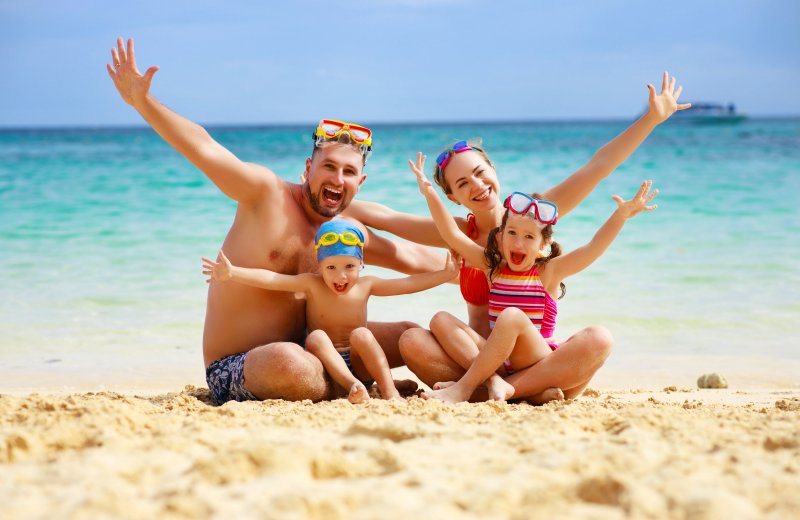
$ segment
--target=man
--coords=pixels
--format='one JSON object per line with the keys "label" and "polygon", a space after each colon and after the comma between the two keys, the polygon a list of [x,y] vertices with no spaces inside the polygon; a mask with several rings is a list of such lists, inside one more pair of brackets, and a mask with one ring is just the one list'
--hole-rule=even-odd
{"label": "man", "polygon": [[[167,109],[148,92],[157,67],[150,67],[143,76],[136,67],[133,39],[129,39],[126,46],[120,37],[107,70],[123,100],[134,108],[162,138],[197,167],[225,194],[238,202],[235,219],[222,247],[234,265],[262,268],[285,274],[309,273],[316,268],[314,238],[319,225],[346,209],[366,178],[363,169],[371,148],[371,132],[365,128],[334,121],[317,128],[312,156],[306,160],[302,185],[286,182],[264,166],[243,162],[211,138],[204,128]],[[237,284],[210,284],[203,339],[203,350],[209,385],[219,385],[214,395],[224,395],[223,401],[256,399],[319,400],[332,397],[332,386],[319,360],[300,347],[305,337],[305,301],[292,293],[268,291]],[[368,232],[365,241],[365,262],[409,273],[440,269],[444,258],[432,250],[412,244],[396,243]],[[371,323],[367,325],[384,348],[391,367],[403,365],[397,346],[399,337],[412,323]]]}

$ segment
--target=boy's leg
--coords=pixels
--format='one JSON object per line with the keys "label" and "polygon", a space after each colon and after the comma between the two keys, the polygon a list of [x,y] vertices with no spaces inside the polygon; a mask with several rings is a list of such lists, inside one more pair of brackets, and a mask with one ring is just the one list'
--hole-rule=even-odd
{"label": "boy's leg", "polygon": [[366,379],[367,375],[376,381],[384,399],[403,400],[394,383],[389,364],[382,348],[371,331],[365,327],[359,327],[350,334],[351,354],[351,362],[357,375]]}
{"label": "boy's leg", "polygon": [[369,397],[367,390],[363,384],[350,371],[347,367],[343,358],[336,350],[332,342],[326,333],[318,329],[309,334],[306,340],[306,349],[319,359],[327,372],[335,382],[348,391],[348,400],[353,403],[359,403],[367,401]]}

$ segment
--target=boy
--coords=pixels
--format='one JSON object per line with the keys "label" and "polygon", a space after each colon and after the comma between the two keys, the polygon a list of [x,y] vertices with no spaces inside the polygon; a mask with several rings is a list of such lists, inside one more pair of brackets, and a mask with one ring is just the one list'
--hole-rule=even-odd
{"label": "boy", "polygon": [[216,262],[203,257],[205,275],[209,276],[207,282],[232,280],[239,283],[276,291],[303,292],[306,296],[306,317],[309,333],[305,345],[306,349],[318,358],[334,381],[344,389],[349,389],[348,400],[352,403],[363,403],[369,399],[366,383],[371,384],[370,377],[376,381],[384,399],[403,400],[394,384],[386,357],[378,342],[367,327],[367,301],[370,296],[387,296],[413,293],[434,287],[452,279],[458,274],[460,259],[449,254],[443,270],[413,275],[404,278],[387,280],[371,276],[360,277],[363,261],[364,234],[353,222],[337,218],[321,224],[315,238],[315,247],[319,264],[317,273],[286,275],[262,269],[253,269],[233,266],[221,250]]}

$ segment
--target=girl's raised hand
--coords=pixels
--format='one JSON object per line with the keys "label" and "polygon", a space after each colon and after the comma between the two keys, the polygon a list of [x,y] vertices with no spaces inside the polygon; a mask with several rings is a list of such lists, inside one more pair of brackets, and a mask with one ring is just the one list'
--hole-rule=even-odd
{"label": "girl's raised hand", "polygon": [[424,171],[426,156],[419,152],[418,153],[416,163],[409,160],[409,165],[416,177],[420,191],[424,195],[429,194],[427,193],[435,194],[431,182],[426,177]]}
{"label": "girl's raised hand", "polygon": [[203,264],[203,274],[210,277],[205,282],[210,283],[214,281],[224,282],[232,278],[231,268],[233,266],[224,254],[222,250],[220,250],[216,262],[207,258],[202,258]]}
{"label": "girl's raised hand", "polygon": [[675,111],[689,109],[692,103],[678,104],[677,101],[682,91],[682,85],[675,89],[676,77],[669,78],[668,72],[664,71],[663,75],[661,93],[657,95],[653,84],[647,84],[649,91],[649,101],[648,105],[649,113],[656,117],[658,124],[669,118]]}
{"label": "girl's raised hand", "polygon": [[652,181],[648,180],[642,183],[637,193],[632,199],[625,201],[617,195],[611,196],[618,204],[617,212],[622,216],[627,219],[631,218],[643,211],[651,211],[657,208],[657,205],[647,205],[658,195],[658,188],[650,192],[652,185]]}

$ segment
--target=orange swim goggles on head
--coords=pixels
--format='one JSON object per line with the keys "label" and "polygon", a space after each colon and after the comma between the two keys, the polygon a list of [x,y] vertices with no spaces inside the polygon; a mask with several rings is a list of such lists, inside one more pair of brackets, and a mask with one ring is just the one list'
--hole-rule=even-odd
{"label": "orange swim goggles on head", "polygon": [[323,119],[319,123],[314,133],[315,138],[332,139],[344,132],[347,132],[353,141],[360,145],[372,146],[372,134],[371,130],[363,126],[336,120]]}

